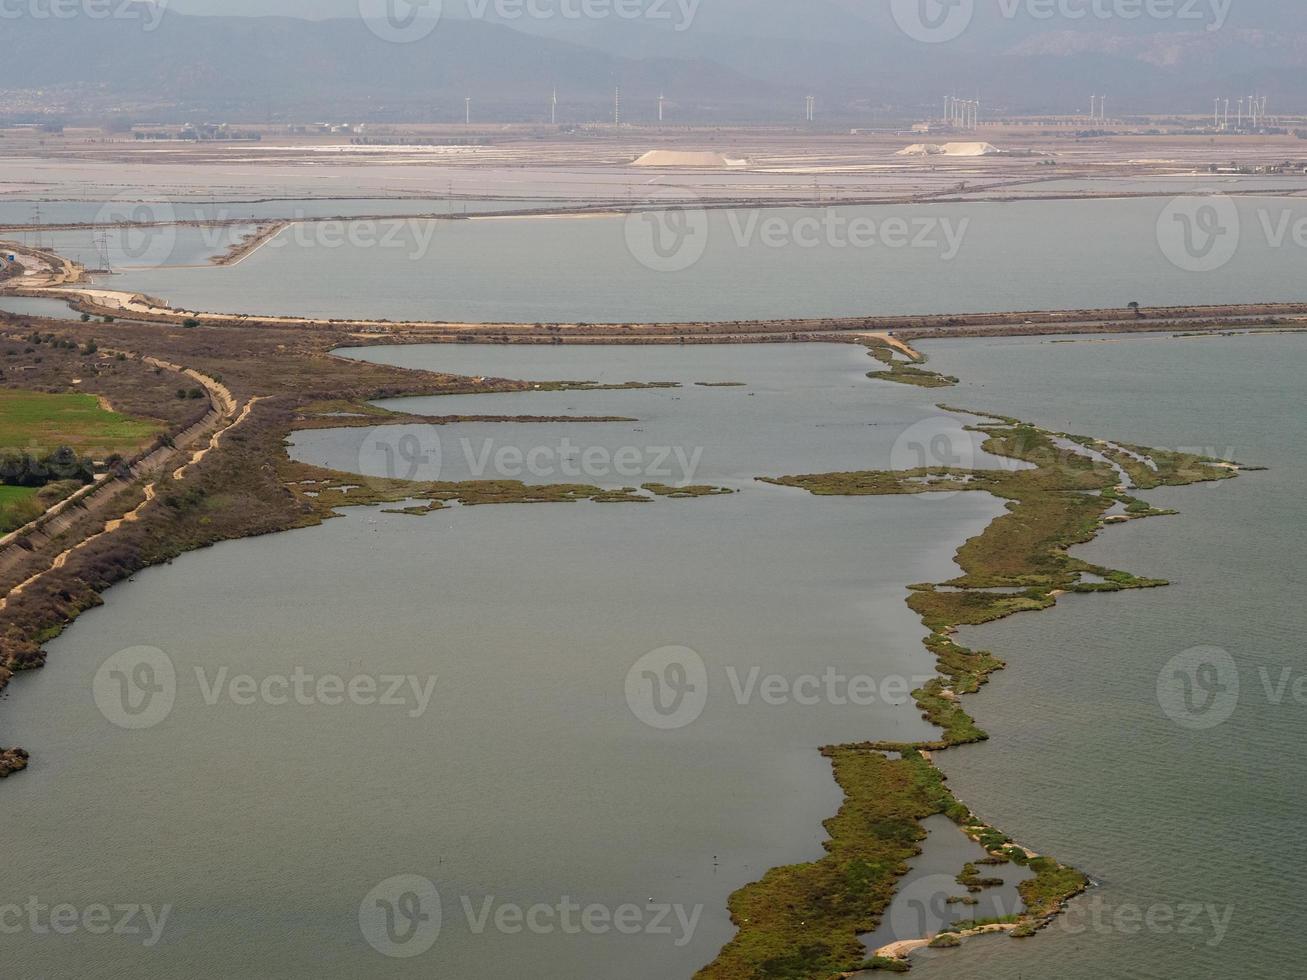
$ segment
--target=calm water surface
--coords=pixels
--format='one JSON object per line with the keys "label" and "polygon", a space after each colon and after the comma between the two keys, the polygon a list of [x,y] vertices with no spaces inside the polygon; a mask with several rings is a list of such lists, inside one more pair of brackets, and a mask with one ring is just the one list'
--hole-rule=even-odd
{"label": "calm water surface", "polygon": [[[0,792],[4,824],[24,828],[5,860],[8,901],[173,903],[172,925],[155,949],[108,939],[7,936],[6,968],[21,976],[397,976],[688,977],[731,935],[725,896],[769,866],[818,856],[821,821],[839,802],[817,746],[846,739],[919,737],[924,727],[911,706],[738,705],[724,671],[916,673],[929,665],[902,586],[951,574],[953,549],[1001,511],[989,497],[825,499],[750,483],[745,475],[829,468],[847,450],[849,467],[888,465],[897,445],[961,423],[932,406],[939,394],[865,381],[866,354],[849,347],[673,349],[390,348],[363,356],[486,375],[607,380],[742,381],[746,387],[422,399],[422,410],[632,414],[646,431],[591,434],[579,423],[504,428],[517,445],[549,445],[565,436],[609,447],[649,440],[703,446],[703,477],[740,486],[741,494],[702,501],[455,509],[418,520],[361,509],[317,529],[223,545],[136,576],[53,644],[47,669],[18,679],[0,710],[0,739],[35,749],[34,767]],[[966,379],[947,401],[1144,444],[1198,448],[1273,468],[1226,483],[1148,495],[1185,513],[1112,530],[1079,553],[1092,560],[1174,580],[1169,590],[1062,600],[1057,609],[967,633],[1012,663],[971,705],[994,741],[941,756],[956,791],[989,821],[1094,875],[1106,918],[1069,920],[1033,941],[987,940],[918,963],[925,977],[1288,977],[1306,953],[1295,923],[1304,765],[1296,753],[1305,707],[1267,698],[1257,670],[1307,670],[1299,649],[1305,421],[1299,366],[1307,337],[1055,343],[1029,340],[930,344],[935,367]],[[268,676],[301,666],[315,673],[437,673],[436,697],[421,717],[383,708],[206,705],[194,669]],[[669,902],[705,906],[693,939],[680,949],[666,937],[518,936],[470,931],[459,900]],[[358,936],[357,905],[375,883],[401,872],[429,876],[445,897],[445,928],[431,952],[412,960],[383,960]],[[131,733],[108,724],[90,699],[92,676],[109,653],[140,643],[167,650],[181,677],[176,708],[158,727]],[[701,719],[675,732],[656,731],[635,720],[622,694],[626,670],[645,652],[673,643],[698,649],[709,667],[709,700]],[[1157,704],[1157,675],[1174,655],[1196,646],[1225,647],[1241,667],[1244,693],[1228,722],[1190,732],[1169,720]],[[373,471],[375,451],[332,432],[298,436],[294,453]],[[1212,908],[1228,929],[1179,934],[1154,912],[1152,929],[1134,930],[1130,910]],[[938,828],[908,883],[953,869],[966,845]],[[457,424],[437,430],[446,461],[462,434],[484,432]]]}
{"label": "calm water surface", "polygon": [[[839,673],[910,679],[928,670],[919,624],[904,604],[905,583],[953,574],[952,551],[1000,512],[998,502],[981,495],[946,504],[918,499],[815,500],[798,491],[743,483],[741,494],[709,500],[456,509],[421,520],[363,509],[316,529],[223,545],[136,576],[52,645],[49,668],[17,680],[0,709],[0,738],[34,748],[34,767],[0,793],[3,822],[30,830],[6,859],[4,894],[58,901],[173,904],[172,924],[157,947],[93,938],[6,937],[6,969],[18,975],[359,977],[388,976],[690,977],[731,935],[726,896],[771,866],[820,856],[821,823],[840,803],[820,745],[861,738],[920,738],[930,731],[909,703],[772,705],[733,693],[730,676]],[[774,399],[754,420],[776,436],[711,466],[765,473],[830,454],[861,427],[869,456],[888,459],[896,436],[912,423],[942,418],[927,393],[869,382],[864,351],[834,347],[722,349],[722,365]],[[261,677],[289,674],[299,665],[312,674],[437,674],[431,709],[419,717],[381,707],[207,704],[195,669]],[[487,895],[506,903],[674,903],[703,912],[689,943],[662,936],[512,935],[470,928],[461,899],[479,909]],[[361,939],[357,906],[379,881],[408,872],[436,881],[444,900],[445,926],[434,948],[413,960],[384,960]],[[166,650],[180,676],[176,707],[159,726],[125,732],[105,721],[91,699],[92,677],[109,654],[140,643]],[[709,668],[708,703],[695,723],[660,732],[636,719],[623,693],[627,672],[643,654],[674,643],[698,650]],[[652,398],[642,406],[660,442],[704,431],[724,389],[685,388],[679,414]],[[651,351],[648,378],[698,379],[684,353]],[[573,367],[586,378],[614,370],[609,351],[581,350]],[[494,363],[505,350],[490,348],[486,366],[531,376],[546,365]],[[591,392],[581,407],[606,412],[608,394]],[[540,436],[586,438],[573,423]],[[736,422],[704,441],[719,447]]]}
{"label": "calm water surface", "polygon": [[[1243,236],[1228,265],[1193,272],[1172,261],[1159,243],[1158,226],[1181,227],[1165,216],[1166,198],[1089,201],[1014,202],[710,212],[686,225],[662,229],[655,251],[647,216],[495,219],[404,227],[385,244],[350,246],[297,237],[293,229],[237,267],[142,271],[115,279],[114,286],[158,295],[185,309],[335,317],[497,322],[601,322],[769,319],[792,317],[1089,308],[1307,299],[1307,251],[1293,244],[1293,223],[1307,216],[1307,199],[1233,198]],[[876,222],[870,238],[855,238],[846,222],[855,218]]]}
{"label": "calm water surface", "polygon": [[[765,352],[741,354],[735,346],[689,347],[608,347],[570,357],[554,348],[422,346],[342,351],[364,359],[486,377],[520,376],[617,384],[641,379],[679,382],[678,388],[596,392],[574,391],[401,399],[386,402],[391,409],[429,415],[619,416],[633,421],[564,426],[529,423],[470,423],[457,426],[304,431],[292,437],[293,455],[301,460],[373,475],[426,479],[520,479],[530,483],[580,482],[605,487],[704,483],[753,490],[755,476],[917,466],[936,439],[963,446],[979,465],[999,465],[963,427],[971,420],[937,410],[928,392],[867,381],[866,372],[877,367],[863,348],[849,345],[775,345]],[[535,448],[540,452],[540,466],[498,467],[496,460],[524,458]],[[618,454],[626,450],[634,465],[618,467]],[[732,387],[701,387],[731,381]],[[598,463],[586,466],[588,451]]]}
{"label": "calm water surface", "polygon": [[50,317],[58,319],[80,319],[81,314],[71,309],[65,301],[35,297],[3,296],[0,300],[0,310],[20,315]]}
{"label": "calm water surface", "polygon": [[[962,641],[999,651],[1011,664],[972,704],[994,742],[941,755],[954,789],[982,814],[1030,846],[1056,854],[1103,882],[1074,915],[1031,944],[991,939],[919,964],[920,974],[933,980],[975,975],[1002,980],[1051,975],[1078,980],[1105,977],[1279,978],[1299,975],[1307,948],[1297,924],[1298,870],[1307,859],[1300,821],[1307,771],[1301,752],[1307,705],[1265,689],[1307,674],[1307,657],[1296,639],[1307,626],[1302,602],[1307,529],[1300,489],[1307,478],[1307,396],[1301,382],[1307,336],[1185,340],[1137,339],[1063,344],[1037,340],[930,343],[932,366],[965,379],[949,402],[1005,411],[1057,429],[1104,434],[1147,445],[1188,448],[1271,468],[1230,482],[1154,492],[1148,498],[1183,514],[1113,529],[1075,553],[1092,561],[1174,581],[1169,589],[1112,596],[1071,596],[1051,611],[966,631]],[[1219,647],[1235,658],[1241,683],[1237,707],[1226,723],[1195,732],[1178,726],[1158,707],[1157,678],[1172,657],[1195,647]],[[1178,923],[1195,906],[1205,907],[1196,931],[1179,934]],[[1225,933],[1212,925],[1207,906],[1229,920]],[[1136,928],[1137,914],[1151,911],[1153,928]]]}

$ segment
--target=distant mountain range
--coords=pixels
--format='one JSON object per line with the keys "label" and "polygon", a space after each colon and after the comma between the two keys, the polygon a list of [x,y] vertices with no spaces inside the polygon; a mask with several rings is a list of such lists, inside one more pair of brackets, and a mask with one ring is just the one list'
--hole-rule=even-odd
{"label": "distant mountain range", "polygon": [[[506,18],[523,0],[444,0],[442,17],[428,21],[438,0],[408,9],[404,0],[175,0],[167,8],[139,5],[122,18],[0,19],[0,117],[14,118],[41,106],[58,106],[66,116],[124,113],[143,119],[193,119],[198,114],[235,120],[293,119],[458,120],[470,95],[479,121],[547,119],[549,92],[560,89],[560,122],[610,119],[613,88],[622,86],[629,120],[652,118],[658,93],[666,93],[674,118],[691,122],[799,119],[805,94],[817,95],[822,118],[856,125],[928,114],[949,94],[980,99],[988,113],[1083,112],[1091,93],[1107,94],[1111,113],[1206,112],[1215,98],[1265,93],[1274,112],[1307,111],[1307,5],[1269,0],[1174,0],[1174,16],[1159,19],[1094,16],[1093,9],[1129,12],[1139,0],[1043,0],[978,0],[967,19],[940,27],[916,19],[919,0],[648,0],[660,16],[582,19],[560,15],[580,8],[582,0],[535,0],[536,8],[557,16]],[[414,22],[384,20],[388,2],[401,13],[417,11]],[[358,10],[376,14],[371,30]],[[393,44],[395,34],[422,39]],[[617,0],[597,0],[605,11]]]}

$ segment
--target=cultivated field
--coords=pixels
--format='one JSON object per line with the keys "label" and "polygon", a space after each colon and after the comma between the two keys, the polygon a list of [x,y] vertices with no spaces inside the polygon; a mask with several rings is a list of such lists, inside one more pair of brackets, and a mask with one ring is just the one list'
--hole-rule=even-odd
{"label": "cultivated field", "polygon": [[82,455],[101,457],[115,453],[131,455],[158,435],[161,430],[157,424],[131,418],[105,409],[96,396],[87,394],[51,394],[19,390],[0,390],[0,449],[16,449],[33,452],[48,452],[65,445]]}

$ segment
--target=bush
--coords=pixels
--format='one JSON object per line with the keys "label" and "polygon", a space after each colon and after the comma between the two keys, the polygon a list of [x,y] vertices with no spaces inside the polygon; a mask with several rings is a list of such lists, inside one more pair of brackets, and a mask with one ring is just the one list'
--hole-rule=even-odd
{"label": "bush", "polygon": [[881,971],[899,973],[907,973],[910,969],[910,965],[907,961],[885,957],[875,957],[863,963],[860,969],[864,971]]}
{"label": "bush", "polygon": [[53,452],[38,458],[26,453],[13,450],[0,451],[0,484],[23,487],[38,488],[63,480],[68,480],[83,484],[93,482],[94,478],[93,464],[89,458],[79,458],[73,450],[67,447],[61,447]]}
{"label": "bush", "polygon": [[48,484],[39,491],[36,498],[43,510],[52,506],[77,491],[82,485],[78,480],[61,480]]}
{"label": "bush", "polygon": [[28,497],[14,501],[8,505],[0,506],[0,534],[7,533],[21,527],[40,516],[43,511],[42,507],[35,497]]}

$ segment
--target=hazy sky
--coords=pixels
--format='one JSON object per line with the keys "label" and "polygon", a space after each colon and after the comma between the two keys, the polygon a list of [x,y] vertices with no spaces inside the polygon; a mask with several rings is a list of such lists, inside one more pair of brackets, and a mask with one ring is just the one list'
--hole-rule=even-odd
{"label": "hazy sky", "polygon": [[[167,7],[178,12],[212,15],[225,14],[245,16],[280,15],[315,19],[357,16],[360,0],[165,0]],[[1282,25],[1286,16],[1293,22],[1307,21],[1300,11],[1305,5],[1299,0],[1165,0],[1180,8],[1190,3],[1204,8],[1213,4],[1228,8],[1228,22],[1241,28],[1266,29]],[[819,4],[837,7],[855,15],[889,5],[890,0],[700,0],[700,8],[717,8],[716,13],[741,11],[797,4]],[[1096,2],[1100,4],[1105,0],[1044,0],[1059,10],[1064,8],[1074,13],[1093,10]],[[975,0],[978,13],[983,16],[987,7],[997,8],[1002,0]],[[457,11],[467,0],[442,0],[446,13]],[[1091,15],[1075,18],[1078,27],[1095,27],[1095,18]],[[1064,18],[1055,18],[1063,26],[1068,26]],[[741,33],[748,33],[747,23],[742,25]]]}

